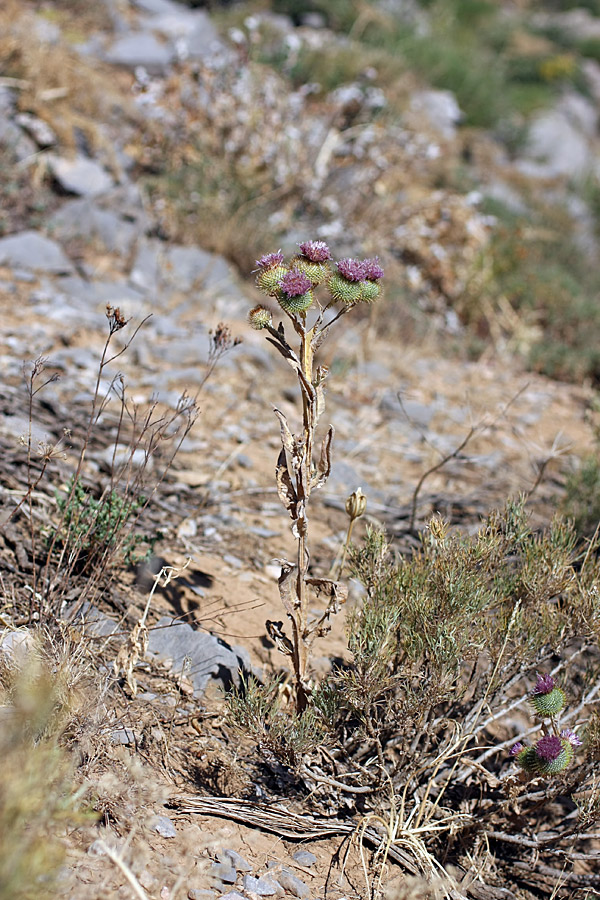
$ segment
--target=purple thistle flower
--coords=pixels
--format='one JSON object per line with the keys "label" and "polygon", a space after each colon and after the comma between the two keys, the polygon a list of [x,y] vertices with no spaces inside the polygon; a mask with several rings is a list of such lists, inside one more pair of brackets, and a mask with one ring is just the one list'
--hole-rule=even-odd
{"label": "purple thistle flower", "polygon": [[540,738],[535,747],[536,755],[541,759],[547,762],[550,762],[558,758],[563,749],[563,746],[560,737],[550,734]]}
{"label": "purple thistle flower", "polygon": [[373,258],[365,259],[362,264],[363,266],[363,277],[368,280],[375,281],[383,277],[384,275],[384,271],[379,262],[378,256]]}
{"label": "purple thistle flower", "polygon": [[554,678],[550,674],[542,675],[538,674],[536,684],[533,690],[533,695],[545,695],[550,693],[555,688],[556,682]]}
{"label": "purple thistle flower", "polygon": [[582,745],[582,741],[576,733],[572,729],[568,729],[568,728],[561,731],[561,738],[568,740],[573,747],[577,747]]}
{"label": "purple thistle flower", "polygon": [[515,756],[519,754],[523,749],[523,745],[521,742],[517,742],[512,746],[510,750],[510,754],[511,756]]}
{"label": "purple thistle flower", "polygon": [[274,253],[264,255],[259,259],[254,262],[259,270],[264,270],[283,265],[284,261],[284,256],[280,250]]}
{"label": "purple thistle flower", "polygon": [[294,297],[306,294],[312,288],[312,282],[307,276],[298,269],[294,268],[288,272],[279,282],[280,289],[289,297]]}
{"label": "purple thistle flower", "polygon": [[365,278],[364,267],[364,263],[358,260],[351,258],[346,258],[341,260],[337,263],[337,267],[340,274],[349,281],[354,282],[360,282]]}
{"label": "purple thistle flower", "polygon": [[299,244],[299,248],[303,256],[312,262],[316,263],[323,262],[332,258],[331,253],[325,242],[321,241],[306,241]]}

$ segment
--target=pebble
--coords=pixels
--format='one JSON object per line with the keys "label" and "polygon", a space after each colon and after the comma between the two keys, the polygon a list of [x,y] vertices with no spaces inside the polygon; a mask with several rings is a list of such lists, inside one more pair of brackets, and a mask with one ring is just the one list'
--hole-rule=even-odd
{"label": "pebble", "polygon": [[229,860],[225,862],[214,862],[211,867],[210,874],[215,878],[227,884],[234,884],[237,879],[237,874],[236,870]]}
{"label": "pebble", "polygon": [[301,898],[307,898],[310,894],[310,888],[298,877],[287,869],[283,868],[281,872],[278,876],[278,882],[285,890],[291,893],[296,897]]}
{"label": "pebble", "polygon": [[310,867],[316,864],[317,858],[313,853],[304,849],[302,849],[295,852],[292,857],[298,864],[306,867]]}
{"label": "pebble", "polygon": [[177,834],[175,827],[171,820],[166,816],[162,815],[158,815],[153,822],[153,828],[160,835],[165,838],[174,838]]}
{"label": "pebble", "polygon": [[243,879],[243,886],[246,891],[251,891],[260,896],[275,896],[281,892],[281,886],[273,879],[267,876],[255,877],[251,875],[245,875]]}
{"label": "pebble", "polygon": [[223,849],[221,856],[226,857],[235,868],[239,871],[248,872],[252,870],[252,866],[245,858],[235,851],[230,849]]}
{"label": "pebble", "polygon": [[[215,892],[207,889],[203,889],[191,888],[187,894],[188,900],[214,900],[216,896]],[[241,897],[241,894],[236,896]]]}

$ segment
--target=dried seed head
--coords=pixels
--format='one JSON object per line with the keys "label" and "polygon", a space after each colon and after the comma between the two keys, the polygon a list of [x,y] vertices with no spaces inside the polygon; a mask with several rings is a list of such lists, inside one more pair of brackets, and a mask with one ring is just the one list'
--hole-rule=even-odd
{"label": "dried seed head", "polygon": [[346,512],[352,521],[362,516],[366,510],[367,500],[366,496],[362,492],[361,488],[359,486],[347,499],[345,505]]}
{"label": "dried seed head", "polygon": [[106,316],[109,323],[109,330],[111,335],[126,326],[128,320],[125,319],[119,307],[114,307],[108,303],[106,305]]}
{"label": "dried seed head", "polygon": [[256,330],[261,330],[272,324],[272,313],[266,308],[259,305],[250,310],[248,316],[248,320],[251,327]]}

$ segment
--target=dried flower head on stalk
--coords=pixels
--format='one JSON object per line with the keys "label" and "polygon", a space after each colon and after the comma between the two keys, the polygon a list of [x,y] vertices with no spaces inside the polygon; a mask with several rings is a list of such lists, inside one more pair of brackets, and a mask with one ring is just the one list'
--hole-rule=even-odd
{"label": "dried flower head on stalk", "polygon": [[[308,505],[312,491],[325,483],[330,473],[333,426],[329,427],[317,455],[314,451],[317,424],[324,410],[324,384],[329,372],[325,366],[315,366],[315,354],[333,324],[360,302],[371,303],[379,296],[383,270],[377,258],[361,260],[347,258],[339,261],[333,270],[331,250],[324,241],[305,241],[299,244],[299,252],[287,263],[281,251],[266,254],[256,261],[256,284],[261,291],[276,302],[290,321],[299,341],[297,352],[287,341],[283,323],[273,326],[273,312],[261,305],[254,306],[248,317],[251,328],[266,332],[267,339],[293,368],[298,378],[303,408],[302,432],[294,435],[282,411],[275,409],[280,425],[282,447],[276,467],[276,479],[279,496],[290,515],[297,548],[295,562],[281,560],[280,596],[291,624],[291,639],[281,629],[281,640],[289,650],[294,672],[296,708],[299,713],[306,708],[310,694],[308,666],[311,645],[316,638],[329,630],[329,621],[347,597],[347,589],[334,579],[309,577],[310,557],[308,542]],[[326,599],[324,611],[309,619],[310,592]],[[351,516],[351,522],[363,513],[366,500],[359,490],[356,494],[356,509]],[[321,299],[317,295],[317,288],[322,291]]]}

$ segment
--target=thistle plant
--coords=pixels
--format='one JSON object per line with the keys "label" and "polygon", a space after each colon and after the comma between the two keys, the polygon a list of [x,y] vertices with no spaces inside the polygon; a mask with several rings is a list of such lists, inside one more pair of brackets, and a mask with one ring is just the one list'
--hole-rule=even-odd
{"label": "thistle plant", "polygon": [[536,715],[543,720],[550,719],[550,725],[543,724],[544,735],[532,746],[526,746],[519,742],[514,744],[510,752],[524,772],[528,774],[548,777],[562,773],[572,762],[574,755],[574,747],[581,746],[582,741],[572,729],[564,729],[559,732],[556,716],[565,708],[566,700],[564,691],[557,684],[552,674],[538,675],[536,684],[529,698],[530,703]]}
{"label": "thistle plant", "polygon": [[[302,399],[302,429],[298,435],[292,432],[285,416],[278,408],[274,410],[280,425],[282,446],[276,466],[277,493],[292,519],[292,530],[297,542],[296,561],[281,560],[279,587],[282,602],[291,624],[291,639],[285,635],[280,644],[290,656],[294,674],[296,709],[299,714],[306,708],[311,691],[308,670],[312,641],[329,630],[329,621],[347,597],[347,589],[336,580],[311,577],[308,525],[308,508],[312,491],[324,485],[330,473],[334,428],[330,425],[316,454],[315,447],[317,425],[324,410],[324,384],[328,374],[327,366],[317,365],[314,357],[333,324],[359,303],[371,303],[379,296],[381,279],[384,273],[377,258],[362,260],[344,258],[334,265],[329,247],[323,241],[307,241],[299,244],[299,251],[288,263],[280,251],[262,256],[257,262],[256,284],[278,307],[289,320],[298,340],[297,350],[288,342],[283,323],[274,324],[274,312],[260,304],[249,312],[249,323],[255,330],[264,330],[267,338],[296,372]],[[324,612],[309,621],[310,592],[325,596],[327,601]]]}

